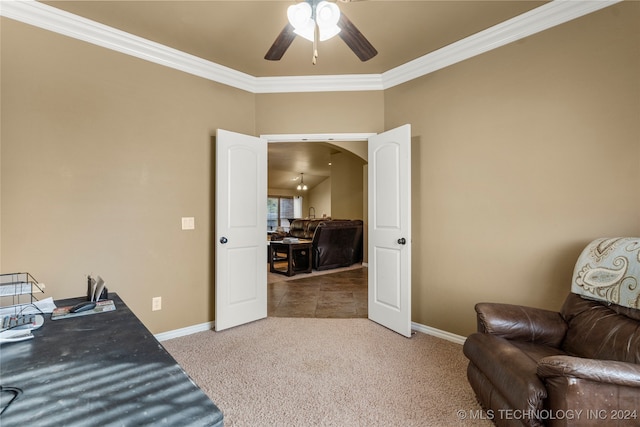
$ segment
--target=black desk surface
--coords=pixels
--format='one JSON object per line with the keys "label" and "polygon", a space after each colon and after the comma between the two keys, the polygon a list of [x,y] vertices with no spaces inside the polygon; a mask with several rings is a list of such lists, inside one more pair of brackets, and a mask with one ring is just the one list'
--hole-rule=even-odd
{"label": "black desk surface", "polygon": [[[223,426],[222,413],[199,387],[195,385],[173,358],[137,318],[117,295],[112,293],[108,297],[115,301],[116,311],[51,321],[50,314],[45,315],[45,323],[41,328],[32,332],[35,338],[22,342],[1,344],[0,349],[0,384],[5,387],[16,387],[24,391],[0,417],[0,426],[140,426],[144,425],[187,426]],[[56,300],[57,307],[73,305],[82,299]],[[2,403],[8,399],[3,395]]]}

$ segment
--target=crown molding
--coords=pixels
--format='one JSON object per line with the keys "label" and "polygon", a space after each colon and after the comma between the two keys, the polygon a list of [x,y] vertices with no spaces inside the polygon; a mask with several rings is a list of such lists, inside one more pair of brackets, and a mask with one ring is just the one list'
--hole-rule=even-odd
{"label": "crown molding", "polygon": [[255,77],[215,63],[67,12],[33,0],[2,0],[0,4],[0,15],[31,25],[191,74],[252,93],[328,92],[333,91],[376,91],[390,88],[462,61],[620,2],[621,0],[554,0],[544,5],[402,65],[380,74],[270,77]]}
{"label": "crown molding", "polygon": [[195,56],[99,23],[33,0],[1,0],[0,5],[0,15],[28,24],[145,60],[250,92],[255,92],[257,81],[255,77]]}
{"label": "crown molding", "polygon": [[355,74],[353,75],[329,75],[307,76],[262,77],[257,78],[255,93],[277,93],[300,92],[320,92],[343,91],[378,91],[383,89],[382,74]]}

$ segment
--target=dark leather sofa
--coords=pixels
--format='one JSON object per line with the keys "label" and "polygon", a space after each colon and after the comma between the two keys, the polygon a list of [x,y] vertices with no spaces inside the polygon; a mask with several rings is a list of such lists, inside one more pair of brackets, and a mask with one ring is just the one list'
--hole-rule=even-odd
{"label": "dark leather sofa", "polygon": [[290,236],[299,238],[304,239],[312,239],[314,234],[315,230],[320,223],[329,221],[332,219],[323,218],[325,219],[294,219],[290,220],[290,226],[288,234]]}
{"label": "dark leather sofa", "polygon": [[362,261],[363,253],[362,249],[363,241],[363,222],[359,220],[332,220],[326,219],[296,219],[291,222],[289,236],[312,240],[312,256],[313,268],[317,270],[324,270],[349,266]]}
{"label": "dark leather sofa", "polygon": [[[638,292],[640,278],[627,270],[628,263],[622,273],[620,256],[613,267],[596,267],[592,258],[604,258],[608,249],[601,245],[599,249],[588,254],[592,259],[576,269],[573,290],[589,292],[570,293],[559,312],[517,305],[494,303],[480,303],[476,305],[478,331],[467,338],[462,350],[469,360],[467,376],[479,402],[497,426],[640,426],[640,314]],[[628,241],[613,242],[610,238],[606,243],[631,248],[629,262],[640,264],[640,239],[631,246]],[[606,300],[596,299],[582,294],[591,292],[604,295],[603,287],[593,282],[607,280],[608,296],[633,307],[622,306]],[[622,298],[616,284],[635,293],[631,298]],[[620,272],[617,283],[612,280],[613,272]]]}

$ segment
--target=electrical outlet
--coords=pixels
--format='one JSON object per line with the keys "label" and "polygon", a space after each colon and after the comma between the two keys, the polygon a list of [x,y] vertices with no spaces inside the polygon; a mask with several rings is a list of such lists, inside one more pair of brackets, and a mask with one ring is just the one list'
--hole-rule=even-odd
{"label": "electrical outlet", "polygon": [[161,310],[162,302],[162,298],[160,297],[156,297],[152,298],[152,311],[156,311]]}

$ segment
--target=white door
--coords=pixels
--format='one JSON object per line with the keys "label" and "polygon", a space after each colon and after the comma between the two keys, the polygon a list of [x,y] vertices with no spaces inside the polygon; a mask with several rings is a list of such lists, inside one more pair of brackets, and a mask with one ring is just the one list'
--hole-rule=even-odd
{"label": "white door", "polygon": [[369,240],[368,311],[370,319],[407,337],[411,336],[411,169],[411,125],[405,125],[395,129],[370,137],[368,146],[369,214],[368,236]]}
{"label": "white door", "polygon": [[218,331],[267,317],[266,261],[267,257],[266,237],[267,161],[267,140],[218,129],[216,138],[215,255],[215,328]]}

